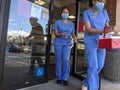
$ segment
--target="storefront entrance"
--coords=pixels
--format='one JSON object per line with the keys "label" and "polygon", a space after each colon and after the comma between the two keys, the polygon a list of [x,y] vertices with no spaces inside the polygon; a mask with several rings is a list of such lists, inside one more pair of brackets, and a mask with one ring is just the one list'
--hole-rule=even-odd
{"label": "storefront entrance", "polygon": [[[57,19],[59,19],[60,15],[60,10],[63,6],[67,6],[70,10],[70,19],[74,22],[76,33],[78,39],[77,43],[73,45],[70,58],[71,62],[71,74],[81,79],[85,78],[86,74],[86,66],[84,62],[85,61],[84,57],[83,28],[79,32],[79,24],[82,19],[82,15],[83,11],[87,8],[88,4],[87,0],[86,1],[78,0],[71,0],[68,4],[67,0],[62,1],[58,0],[0,0],[0,15],[1,19],[0,24],[0,90],[15,90],[15,89],[34,85],[47,82],[50,79],[54,79],[55,77],[55,72],[54,74],[55,68],[54,48],[51,44],[54,38],[54,35],[52,31],[52,27]],[[32,25],[31,20],[31,19],[37,21],[37,23]]]}

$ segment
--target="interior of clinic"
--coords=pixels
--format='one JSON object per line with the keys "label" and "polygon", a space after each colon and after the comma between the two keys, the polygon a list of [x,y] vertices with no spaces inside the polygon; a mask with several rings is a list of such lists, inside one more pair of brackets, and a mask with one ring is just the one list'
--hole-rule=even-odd
{"label": "interior of clinic", "polygon": [[[36,78],[37,74],[35,75],[27,76],[29,75],[25,73],[29,70],[29,67],[31,63],[32,43],[32,42],[36,42],[37,48],[38,46],[35,56],[33,56],[35,60],[35,67],[38,68],[40,63],[43,67],[45,65],[46,55],[46,49],[48,37],[47,38],[48,32],[49,12],[49,10],[50,0],[11,0],[10,7],[8,24],[7,35],[7,39],[5,53],[5,59],[4,74],[3,83],[19,82],[23,80],[27,80],[30,78]],[[86,75],[86,70],[87,68],[85,63],[84,48],[83,38],[84,36],[84,28],[82,19],[83,17],[83,11],[88,8],[88,0],[83,0],[80,4],[79,26],[78,30],[76,30],[77,34],[77,57],[75,61],[75,73],[81,76],[85,77]],[[62,7],[68,7],[70,11],[69,19],[73,21],[75,27],[76,13],[76,0],[54,0],[54,5],[52,22],[52,26],[53,26],[56,20],[60,19],[60,12]],[[31,30],[32,27],[29,20],[31,16],[32,17],[37,17],[38,21],[37,21],[42,27],[42,31],[41,37],[44,38],[38,41],[33,39],[33,37],[32,37],[28,39],[27,36],[29,36],[31,32],[32,28]],[[48,71],[48,79],[54,79],[55,77],[55,62],[54,47],[52,44],[53,41],[55,36],[53,31],[50,31],[51,35],[50,54],[50,59]],[[71,69],[73,66],[72,67],[73,58],[73,46],[72,46],[70,59],[71,61]],[[13,76],[17,76],[17,78],[12,78],[10,77],[15,77]],[[41,61],[39,63],[37,60],[37,59]]]}

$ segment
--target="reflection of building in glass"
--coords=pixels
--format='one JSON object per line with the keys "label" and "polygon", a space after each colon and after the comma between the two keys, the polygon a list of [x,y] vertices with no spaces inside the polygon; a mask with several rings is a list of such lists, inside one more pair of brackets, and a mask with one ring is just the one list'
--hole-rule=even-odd
{"label": "reflection of building in glass", "polygon": [[[46,26],[48,23],[49,14],[49,10],[48,9],[36,4],[29,2],[31,1],[25,0],[12,0],[10,9],[11,11],[10,10],[9,23],[8,28],[7,43],[9,44],[11,43],[17,45],[15,44],[22,46],[26,45],[31,46],[31,41],[25,38],[30,34],[31,30],[31,25],[29,21],[29,18],[32,17],[37,17],[38,19],[38,23],[41,24],[41,25],[43,29],[43,34],[45,34],[47,28]],[[46,37],[44,37],[45,42],[46,41]]]}
{"label": "reflection of building in glass", "polygon": [[19,43],[24,43],[24,38],[30,34],[28,33],[23,30],[22,31],[22,27],[19,31],[14,30],[8,31],[7,42],[9,42],[10,44],[10,42],[18,44]]}
{"label": "reflection of building in glass", "polygon": [[[26,0],[13,0],[14,3],[10,3],[14,5],[10,5],[12,6],[11,9],[14,8],[14,11],[10,12],[10,19],[13,20],[9,25],[9,29],[12,30],[16,30],[14,29],[18,30],[20,27],[19,23],[20,25],[20,23],[24,23],[22,26],[22,28],[26,29],[25,30],[25,31],[30,32],[31,26],[28,22],[29,22],[29,18],[32,17],[37,17],[38,19],[38,23],[40,23],[42,25],[44,33],[45,35],[46,29],[46,24],[48,24],[49,15],[49,11],[48,9],[38,5],[30,2]],[[15,5],[19,4],[18,5],[18,6]],[[16,11],[18,12],[15,12]]]}

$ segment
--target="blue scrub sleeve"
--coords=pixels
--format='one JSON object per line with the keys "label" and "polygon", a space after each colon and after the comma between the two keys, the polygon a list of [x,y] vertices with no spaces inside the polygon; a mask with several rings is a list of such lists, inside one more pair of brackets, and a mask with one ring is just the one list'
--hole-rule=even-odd
{"label": "blue scrub sleeve", "polygon": [[104,10],[104,11],[106,18],[106,23],[109,22],[110,22],[110,20],[108,14],[106,10]]}
{"label": "blue scrub sleeve", "polygon": [[74,26],[72,21],[71,20],[72,32],[73,34],[75,31]]}
{"label": "blue scrub sleeve", "polygon": [[86,11],[84,11],[83,16],[83,21],[85,22],[89,22],[90,20],[89,19],[88,12]]}
{"label": "blue scrub sleeve", "polygon": [[58,21],[56,21],[53,27],[53,30],[58,30]]}

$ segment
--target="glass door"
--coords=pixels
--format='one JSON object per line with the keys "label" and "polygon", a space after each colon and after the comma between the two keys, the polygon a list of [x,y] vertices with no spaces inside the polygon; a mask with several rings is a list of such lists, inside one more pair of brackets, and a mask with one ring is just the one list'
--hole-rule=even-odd
{"label": "glass door", "polygon": [[85,60],[85,53],[84,55],[85,51],[84,42],[83,40],[84,36],[84,29],[83,14],[84,10],[87,9],[88,5],[88,1],[86,0],[85,1],[83,0],[84,1],[78,0],[77,1],[77,7],[76,7],[78,12],[76,14],[76,31],[77,29],[76,33],[77,39],[77,43],[75,45],[74,49],[73,53],[74,51],[73,60],[74,60],[73,63],[73,72],[75,76],[83,80],[86,76],[87,68]]}
{"label": "glass door", "polygon": [[46,72],[48,64],[46,60],[47,59],[49,59],[49,57],[45,57],[48,55],[49,47],[49,45],[50,39],[48,39],[50,35],[50,31],[47,33],[50,28],[50,22],[48,23],[52,18],[49,18],[50,12],[49,6],[50,4],[50,0],[11,0],[10,7],[8,25],[7,32],[7,36],[5,48],[5,58],[4,63],[3,80],[3,90],[7,89],[9,88],[8,86],[13,86],[11,87],[10,88],[15,88],[24,87],[28,86],[45,82],[47,82],[47,72]]}

